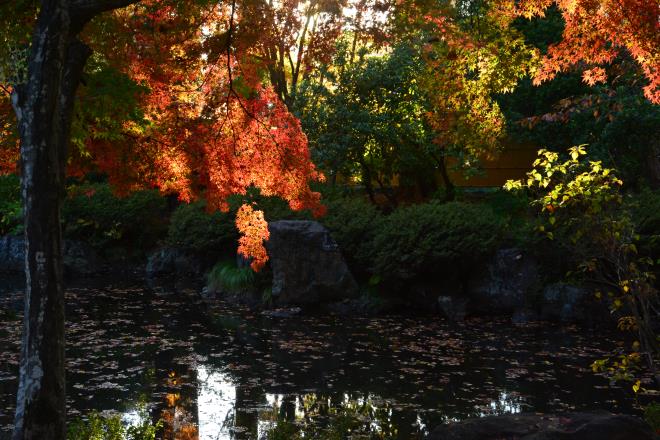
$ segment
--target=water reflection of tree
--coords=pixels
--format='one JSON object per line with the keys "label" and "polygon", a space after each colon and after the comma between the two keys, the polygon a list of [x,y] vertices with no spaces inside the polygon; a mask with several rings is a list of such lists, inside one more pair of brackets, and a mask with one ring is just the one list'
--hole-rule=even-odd
{"label": "water reflection of tree", "polygon": [[256,402],[264,402],[264,394],[258,389],[253,387],[237,386],[236,389],[235,412],[235,426],[232,428],[234,432],[233,438],[237,440],[245,440],[258,438],[259,415],[254,407]]}
{"label": "water reflection of tree", "polygon": [[[164,407],[161,412],[160,418],[163,422],[163,430],[161,438],[164,440],[199,440],[198,423],[197,400],[196,387],[190,385],[196,382],[196,377],[181,376],[175,371],[168,372],[167,384],[169,389],[174,391],[168,392],[165,397]],[[193,369],[188,373],[193,375]]]}
{"label": "water reflection of tree", "polygon": [[[349,433],[353,439],[365,438],[374,439],[390,439],[399,438],[399,429],[403,427],[407,431],[416,421],[410,416],[394,410],[390,402],[376,400],[370,395],[355,393],[312,393],[303,395],[272,395],[266,396],[271,403],[271,408],[263,413],[262,418],[270,421],[270,427],[265,436],[270,440],[307,438],[344,439]],[[405,438],[422,438],[423,432],[412,430]]]}

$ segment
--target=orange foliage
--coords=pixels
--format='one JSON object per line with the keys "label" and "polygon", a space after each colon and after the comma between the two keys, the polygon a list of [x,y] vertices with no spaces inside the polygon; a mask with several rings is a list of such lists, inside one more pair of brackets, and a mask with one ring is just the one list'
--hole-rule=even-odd
{"label": "orange foliage", "polygon": [[[117,65],[123,66],[134,80],[148,84],[150,91],[144,103],[145,115],[153,125],[144,130],[126,129],[134,141],[128,144],[102,143],[88,145],[99,167],[109,175],[115,185],[127,190],[146,181],[166,192],[175,192],[186,202],[201,196],[207,199],[209,208],[228,210],[227,199],[231,194],[245,194],[248,188],[257,187],[264,196],[280,196],[294,209],[311,209],[317,214],[321,213],[320,194],[311,191],[307,183],[324,179],[311,161],[307,140],[298,121],[271,88],[262,86],[257,70],[259,66],[246,57],[250,48],[247,41],[232,36],[243,18],[228,5],[214,5],[202,11],[164,7],[161,2],[152,1],[141,6],[145,11],[137,21],[134,11],[123,10],[115,12],[119,23],[134,38],[123,41]],[[268,237],[265,222],[244,207],[238,212],[237,223],[242,234],[240,250],[253,258],[253,268],[260,268],[268,260],[261,242]]]}
{"label": "orange foliage", "polygon": [[0,174],[16,172],[17,164],[19,158],[18,149],[18,141],[15,131],[16,123],[12,107],[10,102],[9,95],[11,89],[0,84],[0,170]]}
{"label": "orange foliage", "polygon": [[543,17],[546,9],[554,4],[559,8],[565,21],[565,27],[562,41],[549,47],[542,66],[534,78],[536,85],[551,79],[580,62],[593,67],[586,71],[583,78],[589,85],[605,81],[605,71],[597,66],[611,63],[618,54],[624,50],[637,62],[649,83],[644,87],[644,95],[653,103],[660,104],[660,14],[660,1],[651,0],[503,0],[503,8],[511,14],[526,17]]}
{"label": "orange foliage", "polygon": [[[181,402],[181,397],[179,393],[168,393],[166,396],[166,402],[167,408],[162,410],[161,414],[161,418],[163,425],[162,439],[181,440],[199,440],[198,428],[194,423],[194,419],[185,406],[185,402]],[[170,377],[170,384],[176,385],[178,382]]]}
{"label": "orange foliage", "polygon": [[246,257],[252,258],[251,266],[254,271],[260,270],[268,259],[266,251],[263,242],[269,240],[269,235],[268,226],[264,218],[262,211],[255,210],[249,205],[242,205],[239,209],[236,218],[236,224],[237,228],[242,235],[239,240],[239,245],[238,252]]}
{"label": "orange foliage", "polygon": [[[209,209],[228,209],[227,198],[233,194],[245,194],[250,187],[258,188],[264,196],[277,196],[287,201],[293,210],[310,209],[317,215],[323,212],[319,194],[310,189],[309,182],[324,179],[312,163],[306,137],[297,118],[292,115],[272,88],[263,86],[261,72],[265,62],[254,56],[264,44],[270,44],[275,37],[272,32],[286,33],[286,27],[270,25],[269,32],[256,32],[255,21],[282,19],[271,14],[249,15],[255,4],[237,6],[227,2],[182,2],[175,0],[146,0],[100,17],[88,25],[82,37],[106,64],[148,88],[148,92],[138,97],[144,123],[131,121],[124,124],[119,137],[93,136],[95,128],[93,124],[85,129],[91,134],[79,149],[71,149],[68,174],[83,175],[88,169],[106,173],[119,195],[144,187],[155,187],[166,193],[175,193],[185,202],[205,197]],[[243,234],[256,234],[241,238],[241,251],[253,257],[253,268],[261,267],[267,258],[261,242],[268,237],[263,217],[242,207],[236,220]],[[11,169],[17,158],[17,145],[6,142],[14,128],[10,100],[0,95],[0,134],[3,146],[0,150],[0,166]]]}
{"label": "orange foliage", "polygon": [[[98,17],[87,26],[81,37],[94,51],[102,64],[122,73],[148,90],[136,98],[142,119],[126,121],[115,136],[95,136],[95,122],[86,122],[87,139],[70,152],[68,174],[80,176],[91,169],[107,174],[112,185],[120,195],[144,187],[155,187],[166,193],[176,193],[183,202],[205,197],[209,209],[228,209],[227,198],[233,194],[245,194],[250,187],[258,188],[263,195],[284,198],[294,210],[310,209],[317,215],[323,212],[319,194],[310,190],[309,183],[324,179],[312,163],[307,141],[300,124],[272,89],[263,85],[262,73],[268,62],[257,56],[265,45],[288,38],[285,33],[298,31],[280,24],[290,19],[278,14],[264,2],[182,2],[178,0],[145,0]],[[18,155],[13,116],[7,92],[0,96],[0,169],[14,171]],[[242,208],[237,219],[246,234],[255,233],[255,237],[242,237],[241,250],[255,253],[253,267],[260,267],[266,260],[265,251],[255,244],[264,240],[265,221],[257,222],[257,216]],[[293,1],[284,3],[283,10],[290,10],[292,20],[299,24],[300,16],[293,14],[300,2]],[[86,87],[80,87],[78,105],[85,105]],[[323,36],[320,28],[310,34],[316,38]],[[314,48],[326,47],[314,40]]]}

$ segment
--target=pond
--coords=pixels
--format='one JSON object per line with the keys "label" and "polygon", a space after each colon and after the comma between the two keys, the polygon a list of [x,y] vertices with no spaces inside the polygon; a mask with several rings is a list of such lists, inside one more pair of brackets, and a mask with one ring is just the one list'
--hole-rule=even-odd
{"label": "pond", "polygon": [[[164,438],[189,439],[261,439],[271,432],[271,438],[295,438],[296,432],[310,438],[361,438],[422,439],[433,427],[445,421],[492,414],[597,409],[636,414],[640,413],[628,390],[610,386],[606,380],[591,373],[590,362],[605,356],[619,335],[545,323],[514,326],[506,319],[469,319],[463,324],[453,326],[433,316],[393,316],[362,318],[322,315],[274,318],[221,302],[210,306],[201,300],[196,287],[149,288],[139,280],[91,280],[67,288],[67,380],[69,417],[74,418],[93,410],[120,412],[129,424],[139,416],[138,407],[145,403],[151,418],[165,420]],[[0,379],[0,439],[8,437],[12,425],[21,330],[20,313],[6,312],[20,302],[20,283],[4,279],[0,291]]]}

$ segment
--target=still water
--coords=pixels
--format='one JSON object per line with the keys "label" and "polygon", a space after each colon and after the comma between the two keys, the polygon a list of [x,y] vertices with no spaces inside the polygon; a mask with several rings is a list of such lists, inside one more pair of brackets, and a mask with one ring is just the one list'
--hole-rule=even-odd
{"label": "still water", "polygon": [[[470,319],[460,325],[450,325],[434,317],[390,316],[374,318],[350,318],[328,315],[274,318],[221,302],[210,305],[200,299],[197,288],[175,286],[150,288],[140,281],[89,280],[67,288],[67,378],[69,417],[74,418],[92,411],[121,414],[128,424],[144,416],[138,408],[146,405],[148,417],[165,420],[162,438],[217,440],[281,438],[361,438],[422,439],[434,426],[447,421],[492,414],[597,409],[638,414],[635,402],[626,389],[610,387],[606,380],[591,373],[589,364],[615,346],[618,334],[605,335],[571,326],[540,324],[513,326],[505,319]],[[11,430],[20,342],[20,282],[4,279],[0,286],[0,439],[6,438]]]}

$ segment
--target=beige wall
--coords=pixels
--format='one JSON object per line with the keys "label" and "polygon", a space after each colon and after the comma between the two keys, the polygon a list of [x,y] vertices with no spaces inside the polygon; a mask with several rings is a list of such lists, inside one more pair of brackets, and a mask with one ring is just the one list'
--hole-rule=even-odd
{"label": "beige wall", "polygon": [[539,147],[534,145],[518,145],[512,144],[505,147],[498,157],[492,160],[486,160],[482,162],[483,172],[476,176],[471,177],[466,180],[460,172],[449,172],[452,181],[456,186],[469,187],[501,187],[508,179],[520,179],[531,169],[533,161],[536,159]]}

